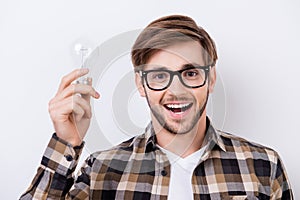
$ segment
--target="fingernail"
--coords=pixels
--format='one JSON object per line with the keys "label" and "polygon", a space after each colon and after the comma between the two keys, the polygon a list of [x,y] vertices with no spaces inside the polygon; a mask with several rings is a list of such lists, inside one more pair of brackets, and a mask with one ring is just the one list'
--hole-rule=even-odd
{"label": "fingernail", "polygon": [[100,95],[96,90],[95,95],[95,97],[98,98],[100,97]]}
{"label": "fingernail", "polygon": [[90,70],[87,68],[82,68],[81,71],[82,73],[86,73]]}

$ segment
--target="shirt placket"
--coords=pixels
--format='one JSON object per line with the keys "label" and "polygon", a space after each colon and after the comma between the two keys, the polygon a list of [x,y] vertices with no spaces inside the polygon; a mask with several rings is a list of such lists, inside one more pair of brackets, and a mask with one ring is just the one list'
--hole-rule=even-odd
{"label": "shirt placket", "polygon": [[168,195],[169,190],[170,178],[170,163],[167,157],[161,150],[157,149],[155,152],[155,161],[156,159],[155,166],[155,175],[153,183],[152,191],[151,200],[166,200]]}

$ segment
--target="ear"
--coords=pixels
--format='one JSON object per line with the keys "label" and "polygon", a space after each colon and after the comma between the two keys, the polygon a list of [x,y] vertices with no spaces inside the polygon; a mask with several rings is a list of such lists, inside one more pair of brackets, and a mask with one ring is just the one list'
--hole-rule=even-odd
{"label": "ear", "polygon": [[216,66],[212,66],[214,67],[211,67],[209,75],[209,93],[213,93],[215,84],[216,82]]}
{"label": "ear", "polygon": [[144,87],[143,86],[141,76],[137,73],[135,73],[135,83],[138,90],[141,96],[144,97],[146,96]]}

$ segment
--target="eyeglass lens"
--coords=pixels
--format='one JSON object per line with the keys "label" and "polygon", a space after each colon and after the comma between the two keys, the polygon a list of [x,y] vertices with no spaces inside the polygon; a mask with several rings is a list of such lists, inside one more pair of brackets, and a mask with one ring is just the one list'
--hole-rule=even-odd
{"label": "eyeglass lens", "polygon": [[148,71],[146,75],[146,80],[149,87],[153,89],[160,89],[164,88],[168,86],[172,80],[174,75],[176,74],[181,77],[180,78],[181,82],[185,85],[189,87],[195,87],[203,85],[205,81],[206,77],[206,73],[205,69],[199,68],[193,68],[189,69],[183,70],[172,72],[174,71],[164,70],[158,70]]}

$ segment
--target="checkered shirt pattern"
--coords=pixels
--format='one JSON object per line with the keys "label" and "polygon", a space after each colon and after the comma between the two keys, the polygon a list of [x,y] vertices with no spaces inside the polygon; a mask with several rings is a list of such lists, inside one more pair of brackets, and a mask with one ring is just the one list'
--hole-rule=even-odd
{"label": "checkered shirt pattern", "polygon": [[[170,163],[167,157],[156,145],[156,139],[151,123],[143,134],[132,138],[108,150],[94,153],[87,158],[76,179],[73,176],[83,145],[75,148],[59,138],[54,133],[45,152],[40,166],[30,186],[20,199],[92,199],[128,199],[144,200],[167,199],[168,195],[170,176]],[[194,170],[191,182],[195,200],[242,199],[293,199],[292,191],[283,165],[279,156],[274,150],[248,141],[244,139],[215,129],[207,118],[208,124],[204,145],[207,146],[197,166]]]}

